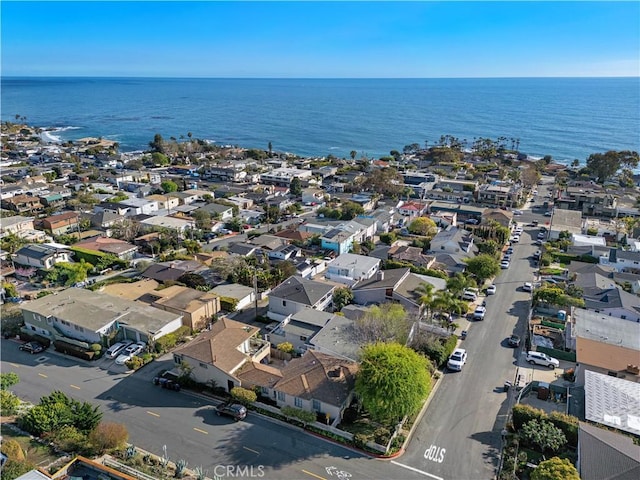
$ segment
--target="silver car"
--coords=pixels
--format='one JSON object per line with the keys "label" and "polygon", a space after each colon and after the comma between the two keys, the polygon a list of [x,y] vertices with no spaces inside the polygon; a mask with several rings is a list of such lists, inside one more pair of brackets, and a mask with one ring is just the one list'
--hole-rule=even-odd
{"label": "silver car", "polygon": [[559,367],[559,360],[555,358],[549,356],[544,353],[540,352],[533,351],[529,351],[526,356],[526,360],[531,364],[535,364],[548,367],[552,369]]}

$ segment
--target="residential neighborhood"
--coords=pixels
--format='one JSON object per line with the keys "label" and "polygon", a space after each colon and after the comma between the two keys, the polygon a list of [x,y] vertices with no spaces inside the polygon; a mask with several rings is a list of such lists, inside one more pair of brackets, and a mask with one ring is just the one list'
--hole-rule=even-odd
{"label": "residential neighborhood", "polygon": [[[640,466],[640,175],[600,178],[591,171],[526,157],[501,139],[466,151],[448,135],[429,149],[414,144],[381,159],[308,158],[267,150],[215,146],[189,139],[179,143],[156,137],[149,152],[119,154],[116,142],[90,138],[58,145],[44,142],[33,127],[5,122],[2,126],[1,291],[4,372],[20,358],[33,357],[23,349],[41,346],[44,354],[154,387],[145,375],[178,385],[176,395],[195,394],[217,404],[244,406],[243,422],[257,416],[289,423],[372,456],[416,463],[385,478],[403,478],[412,468],[444,476],[418,439],[439,430],[438,442],[452,442],[432,422],[445,416],[437,410],[474,394],[471,387],[488,388],[491,423],[499,431],[495,478],[526,478],[549,456],[568,459],[583,478],[629,478]],[[527,439],[534,422],[555,427],[562,439],[551,449]],[[600,477],[595,465],[616,465]],[[492,368],[492,354],[498,351],[502,364]],[[377,365],[385,374],[371,375],[371,365]],[[496,337],[497,325],[510,335]]]}

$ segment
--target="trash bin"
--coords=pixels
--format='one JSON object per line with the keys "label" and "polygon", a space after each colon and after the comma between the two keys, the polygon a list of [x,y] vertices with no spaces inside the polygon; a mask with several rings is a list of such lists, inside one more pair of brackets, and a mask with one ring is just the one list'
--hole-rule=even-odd
{"label": "trash bin", "polygon": [[548,383],[539,382],[541,383],[538,386],[538,393],[537,398],[543,400],[548,400],[550,393],[550,387]]}

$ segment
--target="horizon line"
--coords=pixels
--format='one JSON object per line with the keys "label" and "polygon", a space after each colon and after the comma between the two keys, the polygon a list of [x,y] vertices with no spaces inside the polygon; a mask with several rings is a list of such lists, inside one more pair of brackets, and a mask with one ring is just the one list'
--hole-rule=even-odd
{"label": "horizon line", "polygon": [[593,76],[490,76],[468,77],[463,76],[457,77],[437,76],[439,77],[317,77],[275,76],[254,76],[250,77],[246,76],[156,76],[134,75],[0,75],[0,79],[27,78],[88,78],[111,79],[195,79],[210,80],[214,79],[243,80],[437,80],[451,80],[466,79],[470,80],[489,79],[621,79],[625,78],[632,79],[640,79],[640,75]]}

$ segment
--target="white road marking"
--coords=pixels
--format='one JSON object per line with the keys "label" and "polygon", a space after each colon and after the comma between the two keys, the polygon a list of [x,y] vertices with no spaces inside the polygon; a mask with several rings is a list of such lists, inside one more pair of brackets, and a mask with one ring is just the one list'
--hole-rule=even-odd
{"label": "white road marking", "polygon": [[415,472],[426,476],[434,479],[435,480],[445,480],[442,478],[434,475],[423,471],[413,467],[406,465],[400,463],[392,460],[390,463]]}

